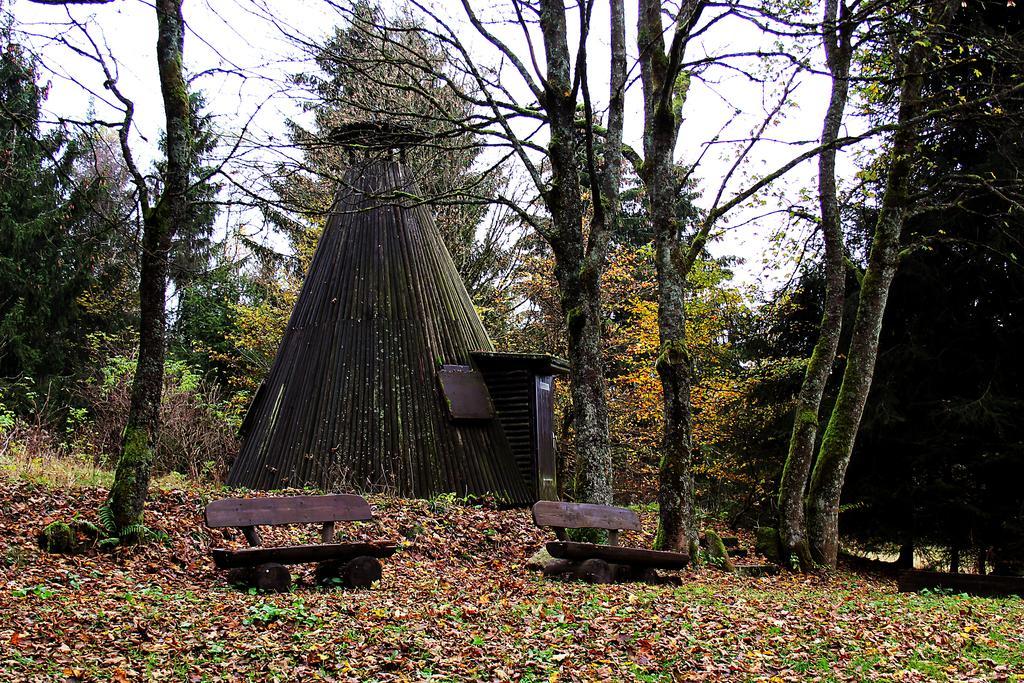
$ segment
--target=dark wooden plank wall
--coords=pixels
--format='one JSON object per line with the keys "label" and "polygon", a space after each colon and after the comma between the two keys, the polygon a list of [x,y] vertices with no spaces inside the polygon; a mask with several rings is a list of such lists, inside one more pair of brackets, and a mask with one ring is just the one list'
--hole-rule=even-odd
{"label": "dark wooden plank wall", "polygon": [[416,196],[419,192],[398,161],[376,158],[349,168],[334,210],[318,246],[271,371],[248,416],[242,448],[229,473],[228,484],[263,489],[310,485],[326,490],[386,491],[409,497],[427,497],[444,492],[481,495],[495,492],[516,505],[533,501],[533,493],[517,467],[499,422],[451,423],[437,387],[436,372],[441,364],[469,365],[471,350],[494,350],[426,205],[395,202],[394,188]]}
{"label": "dark wooden plank wall", "polygon": [[497,416],[501,423],[520,475],[529,483],[531,492],[536,496],[537,473],[535,459],[536,440],[537,436],[533,416],[535,409],[534,375],[526,370],[519,368],[503,368],[490,366],[483,369],[483,373],[486,380]]}

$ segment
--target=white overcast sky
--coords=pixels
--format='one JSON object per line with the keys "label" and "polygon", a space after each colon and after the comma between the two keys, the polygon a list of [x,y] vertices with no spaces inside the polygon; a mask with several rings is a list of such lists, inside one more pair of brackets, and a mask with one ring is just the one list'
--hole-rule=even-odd
{"label": "white overcast sky", "polygon": [[[281,87],[286,75],[301,68],[299,51],[283,35],[280,25],[314,38],[324,37],[341,18],[324,0],[185,0],[184,12],[189,31],[186,36],[186,68],[193,74],[211,69],[244,70],[248,78],[216,72],[197,80],[222,131],[238,131],[249,121],[255,136],[282,139],[285,119],[300,116],[299,101]],[[154,54],[156,25],[153,8],[142,0],[116,0],[110,4],[62,8],[15,0],[12,7],[20,31],[52,36],[55,22],[67,23],[69,15],[80,21],[93,20],[95,38],[117,61],[120,88],[136,103],[134,139],[141,160],[148,164],[155,156],[163,118]],[[744,137],[763,116],[768,97],[762,88],[737,75],[722,70],[713,86],[695,83],[684,109],[685,122],[676,158],[691,163],[737,109],[743,111],[723,137]],[[54,73],[46,109],[52,114],[80,118],[91,103],[99,116],[115,120],[120,115],[103,101],[111,96],[102,88],[103,78],[97,65],[70,51],[37,39],[31,41]],[[747,261],[738,271],[741,282],[749,283],[766,276],[766,285],[787,278],[787,273],[765,273],[762,263],[768,235],[778,224],[774,218],[744,224],[758,213],[744,208],[731,217],[732,224],[744,223],[711,248],[718,255],[739,255]],[[804,76],[782,120],[770,130],[773,138],[789,141],[816,139],[827,98],[827,82],[819,77]],[[761,48],[772,42],[747,24],[727,20],[708,32],[706,40],[690,47],[687,58]],[[607,2],[598,1],[589,48],[593,93],[604,102],[607,73]],[[731,161],[734,148],[724,146],[706,155],[697,176],[706,201],[717,191],[719,180]],[[773,168],[801,151],[797,145],[765,143],[755,150],[746,171],[755,175]],[[492,51],[468,28],[460,0],[433,0],[433,9],[461,27],[483,62]],[[637,81],[628,98],[626,140],[640,149],[642,117]],[[812,187],[814,166],[811,162],[787,177],[782,186],[793,195],[800,187]],[[474,1],[481,15],[500,13],[503,0]],[[635,2],[627,1],[628,45],[635,42]],[[517,32],[502,33],[515,48],[525,50],[525,42]],[[510,70],[508,79],[517,92],[527,92]]]}

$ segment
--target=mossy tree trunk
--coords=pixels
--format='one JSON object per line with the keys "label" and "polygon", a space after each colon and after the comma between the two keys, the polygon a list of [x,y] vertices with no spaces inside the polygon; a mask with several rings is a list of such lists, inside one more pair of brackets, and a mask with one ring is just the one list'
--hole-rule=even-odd
{"label": "mossy tree trunk", "polygon": [[528,61],[491,30],[490,24],[478,17],[469,0],[463,0],[462,7],[476,32],[518,74],[540,106],[549,137],[544,160],[541,164],[532,156],[537,144],[517,135],[506,101],[508,90],[492,82],[484,71],[473,66],[472,50],[453,35],[452,45],[467,62],[467,70],[480,92],[459,94],[476,108],[482,96],[501,131],[502,144],[510,145],[542,198],[550,220],[534,216],[512,203],[512,207],[552,248],[562,311],[566,321],[573,436],[576,464],[575,478],[567,488],[577,500],[600,503],[612,502],[612,462],[608,431],[608,413],[603,361],[603,331],[600,292],[610,238],[618,223],[626,69],[624,0],[609,0],[610,38],[607,125],[597,141],[598,119],[592,107],[590,88],[592,64],[586,51],[592,13],[583,11],[571,32],[580,39],[570,54],[567,5],[560,0],[540,0],[534,8],[543,46],[543,61],[531,48]]}
{"label": "mossy tree trunk", "polygon": [[685,278],[678,275],[667,246],[656,242],[655,251],[659,289],[659,315],[660,351],[656,365],[662,389],[663,434],[659,467],[659,486],[658,490],[659,520],[655,548],[688,551],[691,557],[697,557],[699,545],[694,508],[694,490],[692,442],[692,417],[690,399],[692,384],[692,361],[686,346],[684,305],[685,295],[681,285]]}
{"label": "mossy tree trunk", "polygon": [[[541,233],[553,250],[561,304],[566,319],[575,448],[577,467],[574,495],[578,500],[606,504],[613,501],[611,454],[608,435],[608,415],[602,341],[601,279],[606,263],[609,238],[617,222],[622,161],[618,153],[622,143],[626,70],[623,0],[611,0],[611,48],[608,123],[603,145],[617,153],[604,155],[605,164],[598,166],[585,54],[570,58],[565,3],[554,0],[540,2],[540,26],[544,42],[546,70],[540,99],[547,116],[550,132],[548,155],[551,167],[550,182],[542,193],[552,220],[550,229]],[[582,94],[585,119],[582,134],[579,130],[577,101]],[[591,197],[589,229],[584,231],[588,211],[583,195],[585,181]],[[573,75],[571,64],[575,64],[578,74]]]}
{"label": "mossy tree trunk", "polygon": [[883,210],[884,217],[876,228],[869,264],[864,276],[848,359],[838,396],[821,444],[811,477],[808,499],[808,531],[811,553],[816,562],[829,566],[835,566],[838,549],[838,525],[839,505],[846,472],[872,380],[882,319],[890,285],[896,269],[899,237],[902,223],[902,211]]}
{"label": "mossy tree trunk", "polygon": [[136,370],[133,382],[128,420],[114,481],[106,503],[114,529],[107,530],[131,541],[143,519],[144,504],[147,497],[155,445],[160,425],[160,407],[166,344],[166,296],[169,254],[176,228],[184,223],[188,214],[188,193],[192,152],[190,103],[183,67],[184,23],[181,11],[181,0],[157,0],[155,7],[157,22],[157,62],[166,123],[166,167],[161,195],[151,206],[145,183],[127,154],[127,130],[122,130],[122,147],[134,173],[143,219],[143,229],[140,277],[140,335]]}
{"label": "mossy tree trunk", "polygon": [[654,233],[660,351],[656,365],[662,389],[663,430],[659,468],[659,522],[655,545],[658,549],[687,550],[695,559],[699,546],[694,510],[691,395],[692,381],[692,362],[687,347],[685,309],[687,269],[679,255],[686,246],[682,235],[684,226],[678,210],[682,176],[674,162],[674,153],[681,122],[681,112],[689,81],[681,69],[682,59],[690,29],[695,24],[704,5],[700,2],[684,2],[680,8],[671,45],[667,46],[662,21],[662,3],[657,0],[640,0],[638,19],[638,38],[644,106],[644,159],[637,170],[646,190],[648,207]]}
{"label": "mossy tree trunk", "polygon": [[813,563],[806,535],[804,503],[818,432],[820,405],[836,354],[840,337],[845,296],[845,253],[835,172],[837,150],[834,145],[839,136],[849,92],[849,77],[852,54],[851,40],[854,27],[849,21],[847,6],[839,0],[825,0],[822,35],[827,64],[832,78],[830,101],[824,117],[818,173],[819,201],[825,265],[825,292],[824,311],[819,334],[807,366],[795,409],[795,418],[779,490],[778,527],[786,566],[798,566],[805,571],[811,570]]}
{"label": "mossy tree trunk", "polygon": [[829,566],[835,566],[838,552],[838,523],[840,500],[846,472],[872,381],[878,350],[880,331],[890,288],[898,264],[902,226],[911,205],[909,188],[918,140],[915,120],[923,108],[923,69],[928,48],[926,40],[908,37],[912,42],[897,63],[899,78],[899,103],[896,129],[888,153],[889,159],[887,180],[862,283],[847,361],[841,385],[812,471],[807,503],[809,545],[814,561]]}
{"label": "mossy tree trunk", "polygon": [[556,278],[559,284],[561,302],[567,325],[568,359],[570,363],[570,394],[572,403],[574,443],[576,454],[576,470],[572,493],[577,500],[610,505],[613,499],[611,473],[612,465],[608,434],[608,413],[602,354],[602,312],[599,298],[601,269],[594,264],[586,265],[586,258],[572,258],[563,251],[560,258],[556,258]]}
{"label": "mossy tree trunk", "polygon": [[723,570],[731,573],[735,571],[735,566],[732,562],[722,539],[717,532],[710,530],[705,531],[706,546],[706,550],[709,563],[718,567]]}

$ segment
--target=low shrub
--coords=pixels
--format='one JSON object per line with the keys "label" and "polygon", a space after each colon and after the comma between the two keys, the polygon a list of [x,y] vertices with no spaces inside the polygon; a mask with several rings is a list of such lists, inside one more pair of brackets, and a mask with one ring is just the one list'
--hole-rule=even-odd
{"label": "low shrub", "polygon": [[[219,480],[225,472],[228,460],[238,449],[236,421],[226,408],[227,399],[219,386],[206,380],[181,361],[170,361],[166,364],[160,416],[161,424],[153,466],[154,476],[176,472],[195,480]],[[91,416],[91,440],[98,453],[109,455],[119,452],[122,435],[127,421],[135,362],[128,357],[116,356],[107,361],[98,376],[83,384],[81,396]],[[112,467],[114,462],[104,462],[105,466]]]}
{"label": "low shrub", "polygon": [[[23,479],[60,485],[64,484],[109,485],[127,420],[135,361],[128,355],[109,355],[91,376],[78,382],[72,398],[76,405],[55,406],[48,396],[41,398],[30,392],[23,394],[31,400],[29,412],[18,415],[0,393],[0,466]],[[161,425],[153,465],[153,475],[157,477],[175,473],[193,480],[219,481],[225,473],[229,459],[237,450],[237,411],[219,386],[205,379],[183,362],[172,360],[166,364],[160,417]]]}

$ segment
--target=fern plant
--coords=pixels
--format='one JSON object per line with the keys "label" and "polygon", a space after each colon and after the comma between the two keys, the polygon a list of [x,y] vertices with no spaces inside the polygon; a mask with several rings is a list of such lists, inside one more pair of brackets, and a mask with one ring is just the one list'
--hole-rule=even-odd
{"label": "fern plant", "polygon": [[141,543],[156,541],[166,543],[170,540],[168,535],[162,531],[155,531],[142,523],[135,523],[122,528],[117,527],[113,514],[109,506],[105,504],[99,508],[98,514],[104,537],[97,544],[102,547],[110,547],[115,546],[127,539],[131,539]]}

